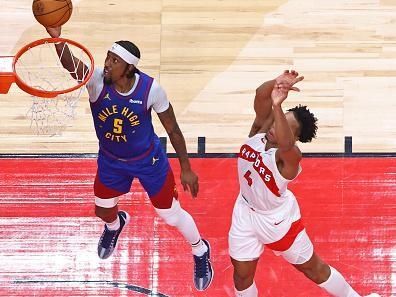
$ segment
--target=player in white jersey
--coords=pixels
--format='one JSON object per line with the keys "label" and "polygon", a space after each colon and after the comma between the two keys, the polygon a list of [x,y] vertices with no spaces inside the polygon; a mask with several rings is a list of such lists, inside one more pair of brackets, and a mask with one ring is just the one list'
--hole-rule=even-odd
{"label": "player in white jersey", "polygon": [[[325,263],[314,251],[313,245],[306,232],[301,220],[300,210],[294,194],[288,190],[288,184],[298,176],[301,171],[300,162],[303,155],[296,145],[296,141],[309,142],[316,137],[317,119],[306,107],[300,105],[284,113],[281,105],[287,97],[290,90],[299,91],[294,85],[302,80],[295,71],[286,71],[274,80],[265,82],[257,89],[254,104],[256,116],[247,141],[241,147],[238,158],[238,172],[240,187],[240,192],[235,203],[229,237],[229,251],[234,270],[235,297],[258,297],[258,292],[254,279],[258,260],[265,247],[272,249],[276,255],[280,255],[308,278],[317,284],[331,295],[341,297],[357,297],[361,296],[349,285],[341,274],[334,268]],[[369,297],[380,296],[374,293]]]}

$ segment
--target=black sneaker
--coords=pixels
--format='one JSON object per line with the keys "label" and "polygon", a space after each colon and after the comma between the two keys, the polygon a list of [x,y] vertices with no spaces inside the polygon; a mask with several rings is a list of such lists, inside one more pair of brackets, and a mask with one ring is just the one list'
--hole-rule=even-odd
{"label": "black sneaker", "polygon": [[207,289],[210,285],[213,279],[214,273],[210,260],[210,245],[208,241],[204,239],[202,239],[203,243],[207,246],[208,250],[201,256],[200,257],[193,255],[194,259],[194,282],[195,288],[199,291],[203,291]]}
{"label": "black sneaker", "polygon": [[118,214],[120,221],[120,228],[117,230],[110,230],[108,229],[106,224],[105,223],[105,227],[98,244],[98,254],[99,258],[103,259],[107,259],[113,252],[116,247],[118,238],[121,232],[125,226],[129,223],[130,219],[130,217],[128,213],[124,211],[119,211]]}

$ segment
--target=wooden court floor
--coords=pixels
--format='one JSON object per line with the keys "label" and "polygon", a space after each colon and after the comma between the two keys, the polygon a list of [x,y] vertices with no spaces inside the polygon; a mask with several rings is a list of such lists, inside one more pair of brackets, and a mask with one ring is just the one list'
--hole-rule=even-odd
{"label": "wooden court floor", "polygon": [[[300,86],[303,92],[290,96],[284,108],[301,103],[309,105],[318,117],[320,126],[317,139],[314,143],[302,146],[304,152],[343,152],[343,136],[353,136],[355,152],[394,152],[396,147],[395,136],[396,37],[393,24],[396,11],[396,2],[392,0],[336,0],[332,1],[284,0],[261,1],[257,0],[145,0],[121,1],[73,0],[74,8],[72,17],[64,27],[62,36],[78,41],[88,47],[93,54],[97,65],[102,66],[108,48],[115,40],[126,39],[133,41],[140,47],[142,54],[140,68],[160,81],[174,106],[181,127],[186,137],[189,151],[196,151],[198,135],[207,137],[207,152],[235,152],[249,130],[253,113],[252,104],[255,88],[264,81],[271,79],[285,69],[294,68],[306,77]],[[89,153],[98,151],[86,94],[80,99],[74,120],[57,136],[35,135],[29,116],[32,98],[13,87],[8,95],[0,95],[0,153],[46,153],[50,152],[69,153]],[[1,0],[0,18],[5,25],[0,27],[0,55],[14,54],[22,45],[39,38],[47,37],[45,30],[35,21],[31,12],[31,0]],[[166,135],[155,116],[156,131],[162,136]]]}

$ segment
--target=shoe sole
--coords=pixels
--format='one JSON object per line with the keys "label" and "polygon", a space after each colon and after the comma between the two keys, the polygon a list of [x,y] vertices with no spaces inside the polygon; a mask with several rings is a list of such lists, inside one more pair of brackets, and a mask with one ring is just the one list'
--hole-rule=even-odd
{"label": "shoe sole", "polygon": [[[199,289],[195,288],[199,291],[203,291],[207,290],[210,286],[214,278],[214,271],[213,266],[210,259],[211,259],[210,257],[211,255],[210,250],[211,252],[211,247],[209,241],[201,239],[203,240],[201,241],[203,241],[206,246],[207,244],[208,250],[209,260],[208,260],[212,269],[212,276],[208,285],[205,289]],[[194,279],[195,275],[193,272],[193,277]]]}

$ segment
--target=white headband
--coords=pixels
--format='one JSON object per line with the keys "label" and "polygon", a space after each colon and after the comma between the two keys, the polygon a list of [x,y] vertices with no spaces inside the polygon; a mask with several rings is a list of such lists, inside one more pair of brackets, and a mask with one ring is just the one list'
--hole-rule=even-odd
{"label": "white headband", "polygon": [[116,43],[115,42],[109,50],[111,52],[117,55],[121,58],[126,62],[135,66],[137,66],[138,62],[139,62],[139,58],[138,58],[123,47],[120,45]]}

